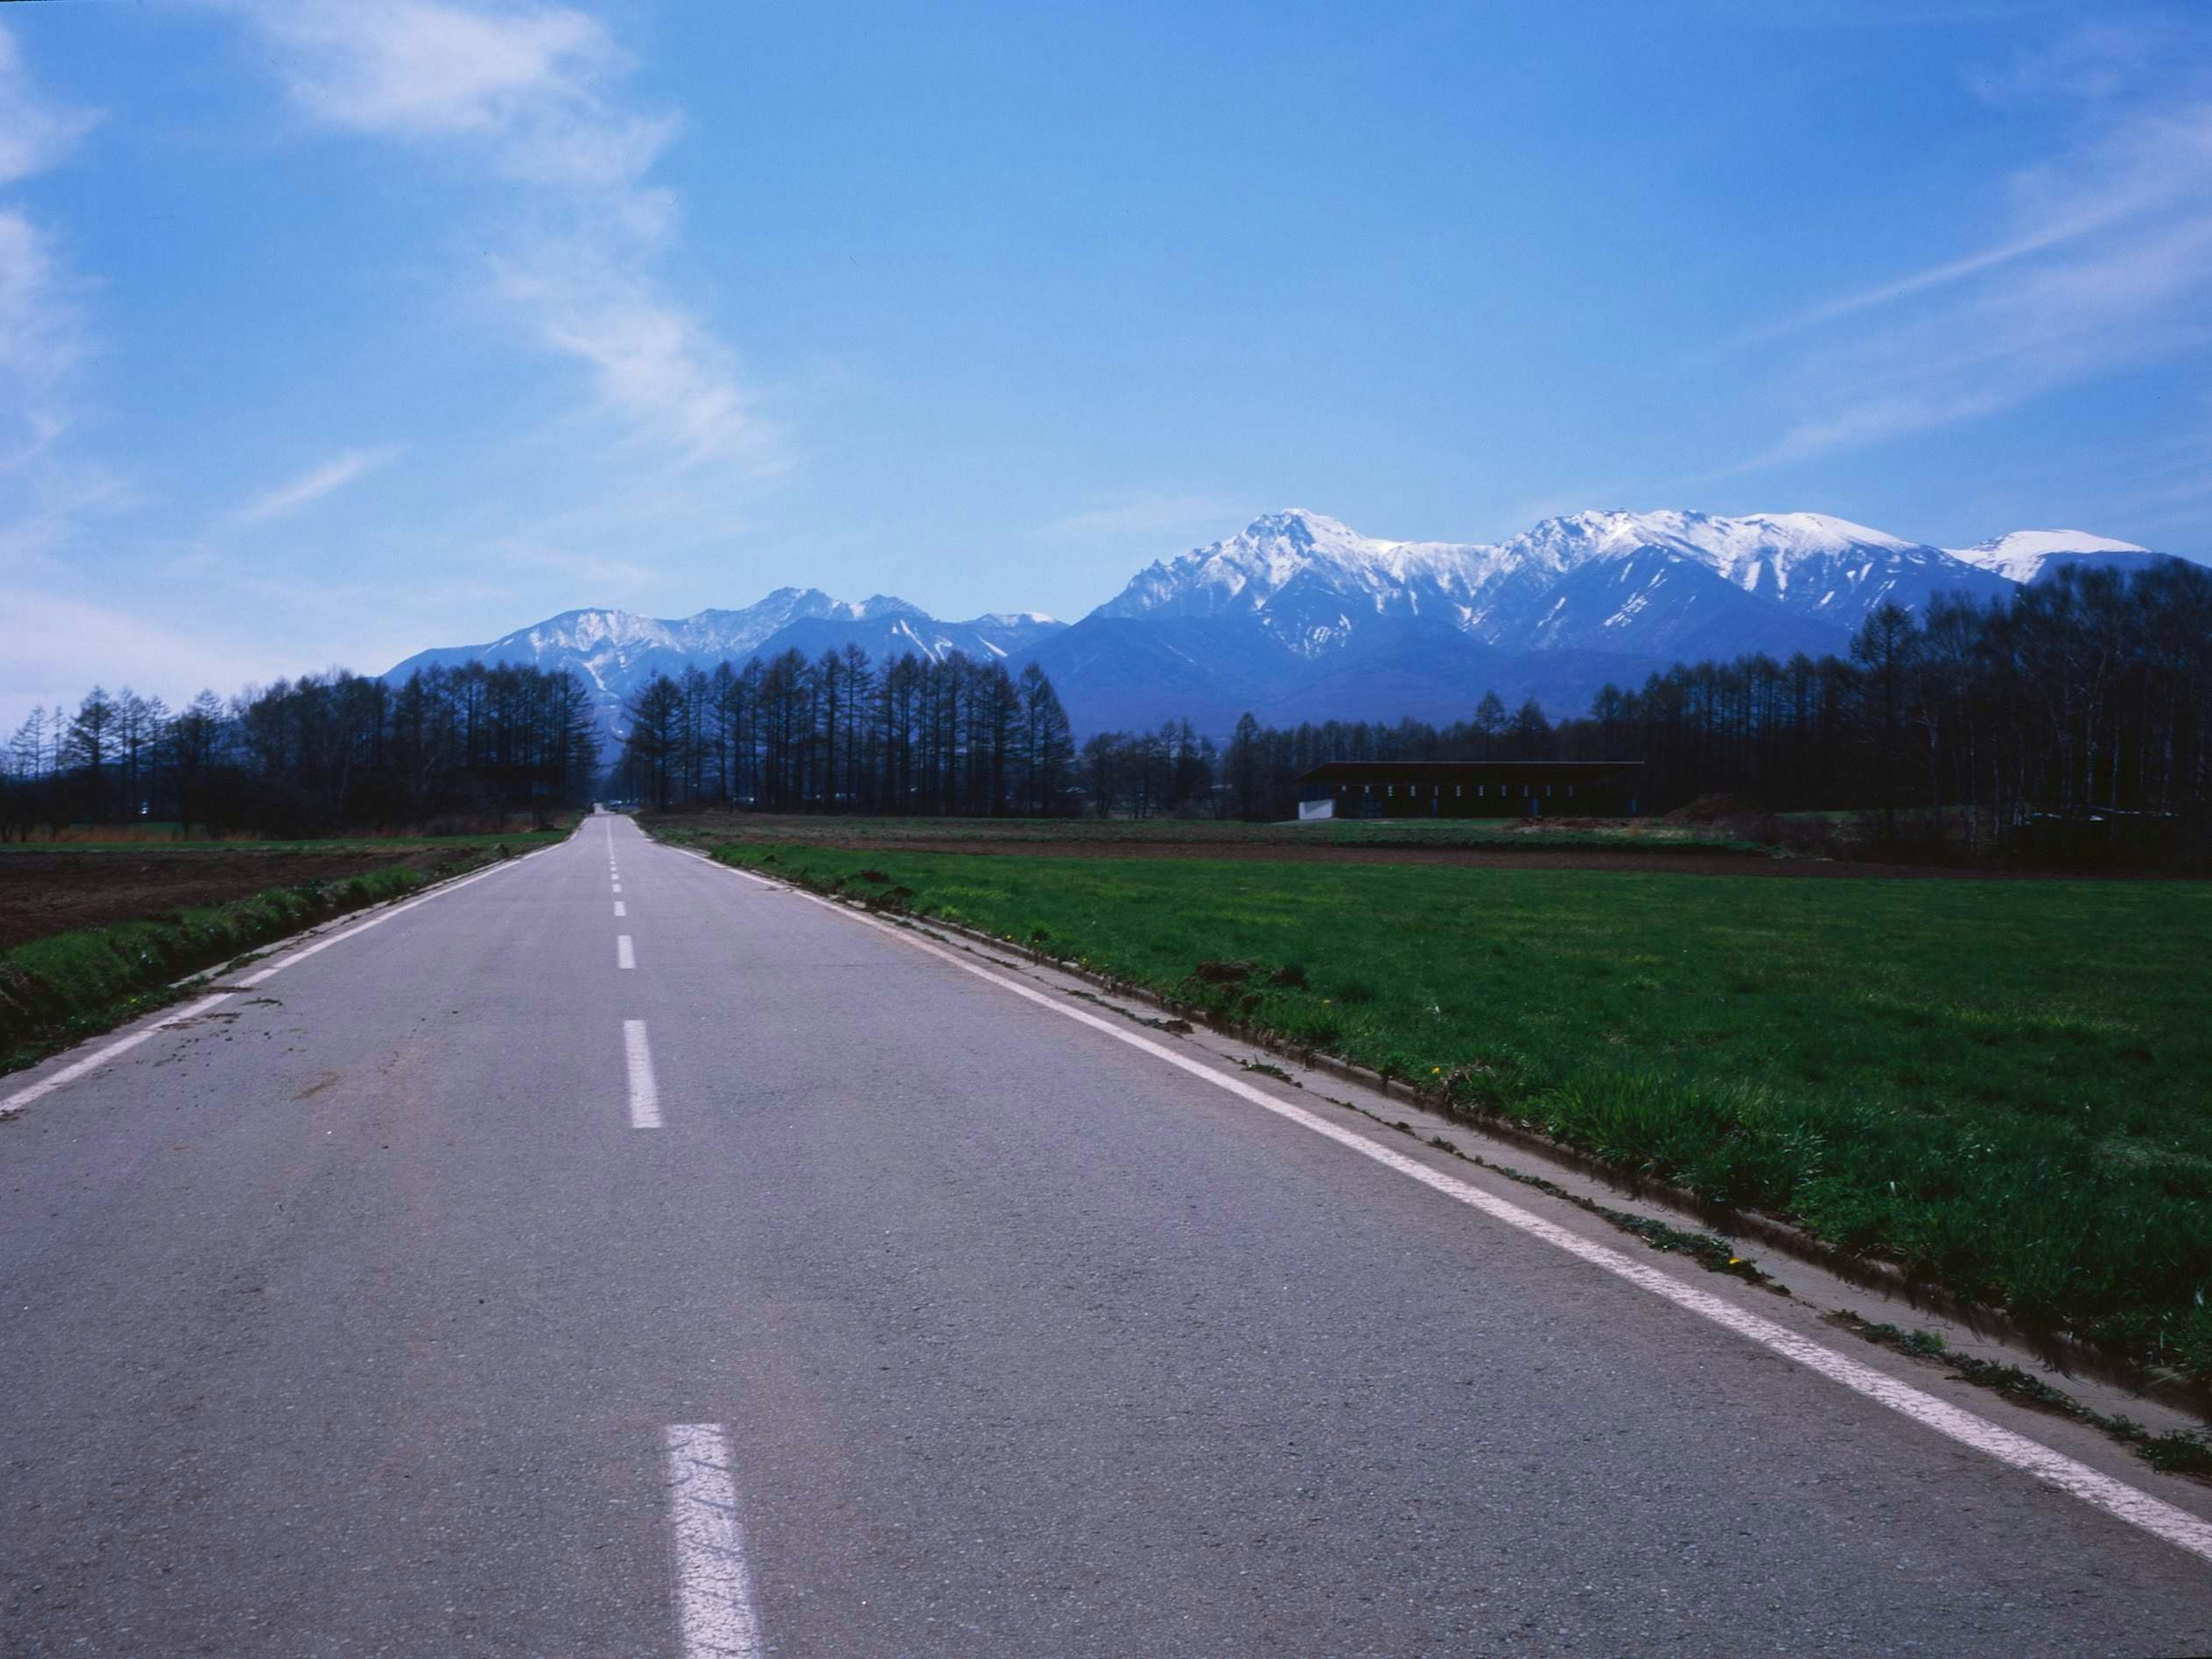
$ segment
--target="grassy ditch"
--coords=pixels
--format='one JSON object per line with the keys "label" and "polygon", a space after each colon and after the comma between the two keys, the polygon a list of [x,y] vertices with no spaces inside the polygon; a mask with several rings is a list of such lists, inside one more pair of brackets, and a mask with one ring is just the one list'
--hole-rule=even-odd
{"label": "grassy ditch", "polygon": [[19,1069],[87,1036],[104,1031],[174,1000],[173,981],[337,915],[404,897],[434,882],[509,857],[510,849],[495,842],[455,850],[452,857],[428,871],[399,866],[360,873],[335,881],[272,888],[233,902],[37,938],[0,954],[0,1073]]}
{"label": "grassy ditch", "polygon": [[723,859],[984,929],[1158,991],[1187,1008],[1389,1071],[1470,1116],[1502,1115],[1723,1204],[1785,1216],[1832,1243],[1880,1257],[2037,1328],[2100,1344],[2166,1373],[2212,1384],[2212,884],[1780,881],[1612,872],[944,855],[739,844],[718,850]]}

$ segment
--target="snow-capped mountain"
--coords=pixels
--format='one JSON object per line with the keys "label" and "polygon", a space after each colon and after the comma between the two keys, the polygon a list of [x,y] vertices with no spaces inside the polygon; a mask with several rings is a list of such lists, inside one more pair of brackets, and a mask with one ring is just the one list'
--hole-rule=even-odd
{"label": "snow-capped mountain", "polygon": [[1966,549],[1949,550],[1954,557],[2022,584],[2038,581],[2060,568],[2075,565],[2133,571],[2166,556],[2136,544],[2069,530],[2016,531]]}
{"label": "snow-capped mountain", "polygon": [[755,657],[771,658],[794,647],[811,658],[856,643],[878,663],[911,653],[939,661],[955,651],[979,659],[1023,658],[1037,641],[1066,626],[1040,613],[992,613],[964,622],[941,622],[906,600],[880,594],[860,602],[840,601],[817,589],[785,587],[741,610],[706,610],[685,619],[658,619],[614,609],[572,610],[483,645],[432,649],[408,658],[384,678],[396,684],[419,668],[477,662],[571,669],[592,692],[608,742],[617,743],[623,729],[622,710],[630,696],[659,672],[677,675],[690,665],[709,671],[726,659],[738,666]]}
{"label": "snow-capped mountain", "polygon": [[1261,516],[1233,535],[1149,566],[1073,628],[1025,611],[945,623],[895,597],[843,603],[817,589],[781,588],[752,606],[665,621],[607,609],[568,612],[488,644],[422,653],[392,671],[395,678],[430,663],[522,662],[574,668],[595,691],[611,742],[624,702],[653,674],[799,649],[810,657],[857,643],[879,663],[908,653],[1037,661],[1051,674],[1079,732],[1153,726],[1175,718],[1221,735],[1248,709],[1267,721],[1466,717],[1487,689],[1514,703],[1533,696],[1555,715],[1580,712],[1605,682],[1632,686],[1678,660],[1844,652],[1853,632],[1885,600],[1916,608],[1944,592],[1992,602],[2075,564],[2135,570],[2168,556],[2070,530],[2018,532],[1966,549],[1947,550],[1825,514],[1583,512],[1547,520],[1500,544],[1371,538],[1320,513],[1294,509]]}
{"label": "snow-capped mountain", "polygon": [[752,606],[737,610],[709,610],[680,620],[657,619],[611,608],[570,611],[483,645],[440,648],[416,654],[396,667],[387,678],[402,679],[417,667],[473,661],[569,667],[599,688],[650,677],[653,666],[696,659],[710,662],[748,657],[778,630],[797,620],[832,616],[842,607],[830,596],[815,589],[781,588]]}
{"label": "snow-capped mountain", "polygon": [[1099,617],[1251,617],[1293,654],[1310,659],[1344,644],[1360,617],[1464,617],[1470,598],[1487,574],[1484,557],[1500,550],[1473,544],[1382,541],[1362,536],[1335,520],[1300,508],[1259,517],[1235,536],[1146,568],[1116,597],[1091,613]]}
{"label": "snow-capped mountain", "polygon": [[1607,680],[1632,685],[1675,660],[1844,652],[1854,630],[1886,600],[1915,609],[1943,592],[1992,602],[2071,560],[2157,558],[2130,545],[2067,532],[2028,532],[1961,553],[1823,514],[1767,513],[1730,518],[1685,511],[1583,512],[1547,520],[1501,544],[1399,541],[1366,537],[1334,519],[1298,508],[1258,518],[1237,534],[1142,569],[1119,594],[1038,650],[1080,728],[1185,718],[1218,732],[1247,707],[1264,719],[1462,718],[1486,688],[1513,702],[1534,695],[1555,714],[1578,711]]}
{"label": "snow-capped mountain", "polygon": [[2008,584],[1952,554],[1826,515],[1802,514],[1722,518],[1689,512],[1588,512],[1545,520],[1503,544],[1399,542],[1365,538],[1334,519],[1297,509],[1260,518],[1234,536],[1146,568],[1094,616],[1254,617],[1296,654],[1310,657],[1342,646],[1364,617],[1431,617],[1498,644],[1524,649],[1559,646],[1613,647],[1652,630],[1680,634],[1679,618],[1702,601],[1707,611],[1728,607],[1704,590],[1703,575],[1789,614],[1850,631],[1885,599],[1917,605],[1936,592],[1956,589],[1996,598]]}

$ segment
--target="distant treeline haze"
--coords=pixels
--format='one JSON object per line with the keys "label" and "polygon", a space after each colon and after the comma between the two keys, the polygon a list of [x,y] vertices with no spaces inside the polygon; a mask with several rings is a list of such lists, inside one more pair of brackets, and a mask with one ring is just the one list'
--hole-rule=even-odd
{"label": "distant treeline haze", "polygon": [[208,691],[173,714],[159,699],[94,689],[74,712],[36,710],[15,731],[0,766],[0,837],[76,823],[168,822],[218,834],[238,831],[289,836],[377,829],[459,827],[589,801],[598,772],[597,745],[590,696],[568,672],[471,665],[422,671],[398,687],[341,671],[279,683],[224,702]]}
{"label": "distant treeline haze", "polygon": [[36,712],[15,737],[0,774],[0,825],[143,817],[299,834],[583,802],[599,788],[660,810],[717,805],[872,813],[1291,816],[1301,773],[1329,760],[1625,759],[1645,763],[1637,793],[1647,812],[1725,794],[1773,812],[1857,811],[1927,826],[1970,847],[2037,817],[2139,818],[2200,849],[2212,838],[2212,571],[2174,560],[2130,576],[2070,569],[1987,608],[1941,599],[1917,614],[1889,605],[1871,615],[1844,655],[1680,664],[1632,690],[1607,685],[1585,715],[1553,723],[1533,701],[1512,711],[1491,692],[1459,723],[1331,722],[1274,729],[1246,715],[1222,746],[1182,721],[1149,733],[1098,732],[1077,747],[1053,685],[1036,665],[904,656],[878,666],[857,647],[658,677],[632,700],[612,776],[599,778],[590,698],[568,673],[481,666],[426,671],[397,688],[341,672],[278,684],[224,704],[208,693],[173,716],[154,700],[94,692],[74,714]]}
{"label": "distant treeline haze", "polygon": [[1469,720],[1439,728],[1423,723],[1308,725],[1284,731],[1242,721],[1224,757],[1233,810],[1256,817],[1292,811],[1297,777],[1311,765],[1338,759],[1636,759],[1648,769],[1638,787],[1647,807],[1664,810],[1709,794],[1734,794],[1772,811],[1855,810],[1945,820],[1969,843],[2038,814],[2078,817],[2095,813],[2171,817],[2201,841],[2212,820],[2212,570],[2172,560],[2125,579],[2109,572],[2067,570],[1988,608],[1940,599],[1918,614],[1887,605],[1868,617],[1844,657],[1749,658],[1677,665],[1633,690],[1606,686],[1585,717],[1550,725],[1533,703],[1510,714],[1492,694]]}

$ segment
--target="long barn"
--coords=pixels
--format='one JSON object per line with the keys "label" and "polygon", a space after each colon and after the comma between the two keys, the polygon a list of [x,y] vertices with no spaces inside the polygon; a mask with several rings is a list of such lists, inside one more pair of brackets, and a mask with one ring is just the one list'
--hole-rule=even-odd
{"label": "long barn", "polygon": [[1642,762],[1578,761],[1575,762],[1333,762],[1314,768],[1299,779],[1300,820],[1337,818],[1473,817],[1636,815]]}

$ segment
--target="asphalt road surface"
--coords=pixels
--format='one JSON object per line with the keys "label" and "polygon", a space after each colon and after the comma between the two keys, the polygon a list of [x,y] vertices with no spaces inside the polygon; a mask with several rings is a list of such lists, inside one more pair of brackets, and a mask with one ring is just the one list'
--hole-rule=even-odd
{"label": "asphalt road surface", "polygon": [[[10,1656],[456,1656],[2179,1654],[2212,1650],[2212,1561],[1313,1128],[825,906],[648,843],[628,820],[594,817],[568,842],[392,914],[44,1092],[0,1128],[0,1645]],[[2200,1490],[1963,1389],[1944,1396],[2203,1516]],[[1658,1270],[1759,1309],[1759,1292],[1647,1254]],[[0,1097],[52,1079],[91,1048],[0,1084]]]}

